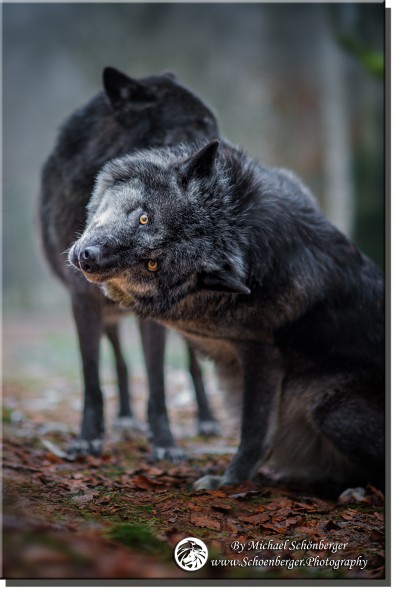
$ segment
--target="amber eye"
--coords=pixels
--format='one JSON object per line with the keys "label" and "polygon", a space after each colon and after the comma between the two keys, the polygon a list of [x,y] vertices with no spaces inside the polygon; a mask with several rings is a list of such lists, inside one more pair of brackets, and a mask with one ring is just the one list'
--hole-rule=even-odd
{"label": "amber eye", "polygon": [[151,271],[155,271],[158,269],[158,265],[157,261],[150,259],[147,264],[147,268]]}
{"label": "amber eye", "polygon": [[139,220],[140,224],[144,225],[148,223],[149,222],[149,218],[147,214],[144,213],[140,216]]}

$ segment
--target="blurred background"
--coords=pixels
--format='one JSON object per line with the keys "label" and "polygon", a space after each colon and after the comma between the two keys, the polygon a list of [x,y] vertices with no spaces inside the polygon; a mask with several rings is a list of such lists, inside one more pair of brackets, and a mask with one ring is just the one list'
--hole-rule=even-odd
{"label": "blurred background", "polygon": [[[35,228],[35,212],[41,166],[52,149],[59,124],[101,88],[102,67],[112,65],[135,77],[170,69],[216,111],[223,135],[266,164],[286,167],[298,173],[314,192],[328,217],[382,267],[384,263],[384,4],[94,4],[3,4],[3,283],[5,354],[5,375],[15,379],[40,376],[42,369],[76,373],[78,367],[68,294],[50,274],[41,255]],[[133,361],[139,361],[138,347],[131,341]],[[46,331],[48,335],[38,344],[38,331]],[[171,360],[178,361],[176,342]]]}

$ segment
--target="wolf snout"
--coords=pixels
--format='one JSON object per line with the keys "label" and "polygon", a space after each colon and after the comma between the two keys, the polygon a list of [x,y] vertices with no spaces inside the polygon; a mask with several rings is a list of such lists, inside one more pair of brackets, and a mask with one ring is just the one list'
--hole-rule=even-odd
{"label": "wolf snout", "polygon": [[96,245],[88,246],[81,248],[76,244],[71,249],[69,253],[69,262],[75,267],[87,273],[95,273],[99,271],[101,266],[101,247]]}
{"label": "wolf snout", "polygon": [[101,250],[99,246],[88,246],[82,250],[79,254],[79,262],[82,270],[89,273],[94,273],[100,270],[100,266]]}

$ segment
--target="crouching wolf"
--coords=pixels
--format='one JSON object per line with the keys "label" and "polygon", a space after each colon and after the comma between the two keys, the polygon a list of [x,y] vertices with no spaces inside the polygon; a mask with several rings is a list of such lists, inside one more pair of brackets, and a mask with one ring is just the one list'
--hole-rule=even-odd
{"label": "crouching wolf", "polygon": [[[170,74],[157,75],[135,80],[108,66],[103,72],[104,89],[70,117],[62,128],[54,149],[43,168],[40,198],[40,215],[41,235],[46,257],[56,275],[65,283],[70,291],[73,311],[78,334],[83,368],[85,402],[80,437],[69,447],[69,453],[73,458],[78,454],[99,454],[104,431],[103,402],[98,369],[99,347],[102,334],[106,334],[114,350],[118,377],[120,400],[119,422],[126,424],[133,420],[130,402],[127,369],[121,350],[117,325],[118,318],[124,314],[123,310],[105,297],[97,287],[92,285],[77,271],[71,268],[66,259],[66,251],[84,230],[88,204],[96,176],[101,167],[109,160],[140,148],[177,144],[181,142],[205,141],[218,134],[216,119],[209,108]],[[165,332],[161,325],[143,319],[140,324],[142,342],[147,370],[150,396],[148,405],[149,423],[155,453],[158,458],[177,458],[180,454],[170,431],[165,402],[163,365],[164,357]],[[199,414],[199,429],[201,433],[215,433],[217,427],[206,398],[201,372],[193,350],[189,348],[190,369],[196,392]],[[113,239],[109,233],[104,241]]]}
{"label": "crouching wolf", "polygon": [[[297,177],[281,169],[266,169],[227,143],[214,141],[197,150],[185,145],[172,150],[141,152],[110,162],[100,171],[89,206],[88,221],[82,237],[72,246],[68,259],[91,281],[101,285],[108,297],[145,317],[151,317],[183,333],[204,352],[212,356],[231,393],[242,393],[242,419],[240,448],[222,477],[204,477],[196,483],[196,488],[211,488],[252,478],[263,461],[271,455],[275,466],[293,479],[316,483],[329,482],[342,486],[372,482],[381,486],[384,478],[384,285],[381,271],[323,216],[311,195]],[[86,268],[88,254],[92,254],[91,268]]]}

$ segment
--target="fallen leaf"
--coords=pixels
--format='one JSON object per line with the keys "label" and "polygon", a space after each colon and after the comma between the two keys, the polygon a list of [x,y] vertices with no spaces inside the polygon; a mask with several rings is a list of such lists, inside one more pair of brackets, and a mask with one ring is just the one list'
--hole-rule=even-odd
{"label": "fallen leaf", "polygon": [[248,523],[256,524],[265,522],[270,520],[270,516],[269,513],[258,513],[260,514],[250,515],[244,515],[239,517],[239,520]]}
{"label": "fallen leaf", "polygon": [[157,481],[150,478],[144,475],[137,475],[137,476],[131,479],[132,484],[141,489],[145,490],[149,490],[154,488],[155,487],[163,485],[162,481]]}
{"label": "fallen leaf", "polygon": [[273,524],[267,523],[261,523],[260,525],[261,529],[265,529],[265,530],[274,532],[275,533],[279,533],[279,530],[272,525]]}
{"label": "fallen leaf", "polygon": [[223,498],[228,496],[227,495],[226,493],[220,490],[198,490],[193,493],[194,496],[202,496],[207,495],[219,498]]}
{"label": "fallen leaf", "polygon": [[367,491],[370,493],[366,496],[370,504],[377,506],[383,506],[385,503],[385,498],[383,492],[376,488],[371,484],[367,484]]}
{"label": "fallen leaf", "polygon": [[194,525],[200,527],[204,527],[212,530],[221,531],[221,523],[217,520],[205,515],[191,515],[190,522]]}
{"label": "fallen leaf", "polygon": [[234,535],[235,535],[241,531],[243,530],[235,520],[227,519],[224,526],[224,530],[229,532]]}
{"label": "fallen leaf", "polygon": [[355,519],[358,513],[356,512],[358,511],[347,509],[343,514],[342,512],[341,518],[342,518],[347,521],[350,521]]}

